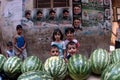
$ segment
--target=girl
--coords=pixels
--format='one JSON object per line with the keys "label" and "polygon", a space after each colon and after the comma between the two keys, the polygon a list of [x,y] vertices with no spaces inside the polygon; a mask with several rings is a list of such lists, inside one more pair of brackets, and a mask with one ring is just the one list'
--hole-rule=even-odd
{"label": "girl", "polygon": [[59,50],[59,54],[60,52],[59,56],[62,58],[64,58],[64,56],[63,56],[65,52],[65,48],[66,49],[64,41],[62,41],[63,39],[63,35],[60,29],[55,29],[52,36],[53,41],[51,42],[51,46],[54,45],[58,46]]}

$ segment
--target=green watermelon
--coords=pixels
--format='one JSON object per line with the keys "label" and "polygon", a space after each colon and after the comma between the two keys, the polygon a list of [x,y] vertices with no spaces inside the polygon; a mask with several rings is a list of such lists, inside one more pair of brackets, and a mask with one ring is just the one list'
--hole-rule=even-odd
{"label": "green watermelon", "polygon": [[64,59],[61,58],[56,56],[53,56],[49,58],[45,61],[44,66],[44,71],[48,73],[51,77],[53,77],[54,80],[61,80],[65,77],[67,70],[67,66],[64,60]]}
{"label": "green watermelon", "polygon": [[86,79],[90,72],[91,65],[90,64],[90,63],[86,57],[79,54],[75,54],[77,55],[73,55],[69,60],[68,63],[68,67],[69,75],[75,80],[81,80]]}
{"label": "green watermelon", "polygon": [[6,60],[6,57],[4,55],[0,54],[0,72],[3,71],[3,66]]}
{"label": "green watermelon", "polygon": [[22,73],[29,71],[38,71],[42,70],[42,61],[36,56],[30,56],[26,58],[22,64],[21,69]]}
{"label": "green watermelon", "polygon": [[29,71],[27,72],[26,72],[20,75],[17,80],[52,80],[54,79],[47,74],[47,73],[40,71]]}
{"label": "green watermelon", "polygon": [[16,56],[12,57],[9,57],[6,61],[3,66],[4,71],[8,76],[9,77],[17,77],[15,76],[21,73],[21,68],[22,60]]}
{"label": "green watermelon", "polygon": [[116,50],[112,51],[111,58],[111,62],[114,63],[120,62],[120,49],[114,49]]}
{"label": "green watermelon", "polygon": [[120,62],[112,64],[105,69],[102,74],[101,79],[102,80],[120,80]]}
{"label": "green watermelon", "polygon": [[92,72],[96,74],[101,74],[105,68],[109,65],[110,61],[110,56],[108,52],[104,49],[97,49],[95,50],[94,50],[90,57],[91,64]]}

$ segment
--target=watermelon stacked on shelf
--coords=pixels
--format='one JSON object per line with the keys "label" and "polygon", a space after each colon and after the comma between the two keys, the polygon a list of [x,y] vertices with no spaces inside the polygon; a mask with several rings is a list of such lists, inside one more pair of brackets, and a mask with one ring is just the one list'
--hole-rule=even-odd
{"label": "watermelon stacked on shelf", "polygon": [[22,60],[19,58],[15,56],[13,57],[9,57],[6,61],[3,66],[4,71],[7,76],[11,78],[17,77],[20,73],[21,75],[21,68]]}
{"label": "watermelon stacked on shelf", "polygon": [[110,62],[110,56],[108,52],[104,49],[97,49],[95,50],[94,50],[90,57],[91,64],[92,72],[96,74],[101,74],[106,67],[109,66]]}
{"label": "watermelon stacked on shelf", "polygon": [[30,71],[26,72],[20,75],[17,80],[53,80],[53,78],[46,73],[41,71]]}
{"label": "watermelon stacked on shelf", "polygon": [[61,58],[56,56],[53,56],[49,58],[45,61],[44,66],[44,71],[48,73],[51,77],[53,77],[54,80],[62,80],[66,75],[67,70],[67,66],[63,58],[62,60]]}
{"label": "watermelon stacked on shelf", "polygon": [[0,72],[3,71],[3,66],[6,60],[6,57],[4,55],[0,54]]}
{"label": "watermelon stacked on shelf", "polygon": [[22,73],[29,71],[41,71],[42,69],[42,61],[36,56],[30,56],[26,58],[22,64],[21,69]]}
{"label": "watermelon stacked on shelf", "polygon": [[68,64],[69,75],[75,80],[82,80],[87,78],[90,72],[91,67],[90,63],[86,57],[82,55],[78,54],[74,55],[69,59]]}

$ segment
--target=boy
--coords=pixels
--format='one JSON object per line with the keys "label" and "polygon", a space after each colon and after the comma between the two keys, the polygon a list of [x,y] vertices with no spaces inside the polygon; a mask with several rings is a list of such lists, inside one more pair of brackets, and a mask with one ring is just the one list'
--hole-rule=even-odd
{"label": "boy", "polygon": [[13,44],[10,40],[7,44],[7,48],[6,55],[7,58],[12,56],[16,56],[15,50],[13,48]]}
{"label": "boy", "polygon": [[[77,39],[74,38],[74,34],[75,30],[73,28],[69,27],[65,30],[66,39],[65,42],[66,47],[68,43],[72,41],[74,42],[77,48],[77,50],[80,46],[80,45]],[[64,54],[64,58],[66,58],[67,54]]]}
{"label": "boy", "polygon": [[24,37],[22,33],[23,30],[21,25],[17,25],[16,29],[17,33],[14,37],[14,45],[18,52],[19,53],[15,54],[24,60],[27,56],[26,47],[26,42]]}
{"label": "boy", "polygon": [[67,44],[66,48],[67,52],[68,55],[66,56],[67,60],[72,56],[77,53],[77,47],[75,42],[71,41]]}
{"label": "boy", "polygon": [[50,52],[51,56],[58,56],[59,54],[59,49],[57,45],[51,45],[51,49]]}

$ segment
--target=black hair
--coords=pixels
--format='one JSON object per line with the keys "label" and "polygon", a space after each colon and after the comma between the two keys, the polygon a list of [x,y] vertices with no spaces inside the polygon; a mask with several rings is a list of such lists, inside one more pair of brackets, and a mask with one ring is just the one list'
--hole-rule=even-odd
{"label": "black hair", "polygon": [[58,27],[56,30],[55,28],[52,36],[53,41],[55,41],[55,35],[58,33],[60,33],[60,40],[63,40],[63,35],[60,29]]}
{"label": "black hair", "polygon": [[54,45],[51,45],[51,49],[54,48],[60,49],[59,48],[56,44],[52,44]]}
{"label": "black hair", "polygon": [[21,25],[17,25],[16,28],[16,30],[22,29],[22,26]]}
{"label": "black hair", "polygon": [[[68,42],[68,44],[66,45],[66,49],[68,49],[68,46],[71,45],[76,45],[76,43],[72,41]],[[76,47],[77,49],[77,46]]]}
{"label": "black hair", "polygon": [[53,13],[57,13],[53,10],[50,10],[49,14]]}
{"label": "black hair", "polygon": [[69,13],[69,11],[65,9],[63,11],[64,14],[65,12]]}
{"label": "black hair", "polygon": [[69,27],[65,29],[65,35],[69,32],[74,33],[75,32],[74,28],[70,27]]}
{"label": "black hair", "polygon": [[31,14],[28,10],[25,14],[25,17],[27,15],[31,15]]}
{"label": "black hair", "polygon": [[38,15],[39,13],[43,14],[39,9],[36,14]]}
{"label": "black hair", "polygon": [[118,19],[117,22],[120,22],[120,19]]}
{"label": "black hair", "polygon": [[8,41],[7,44],[8,48],[10,46],[13,46],[13,43],[10,41]]}

